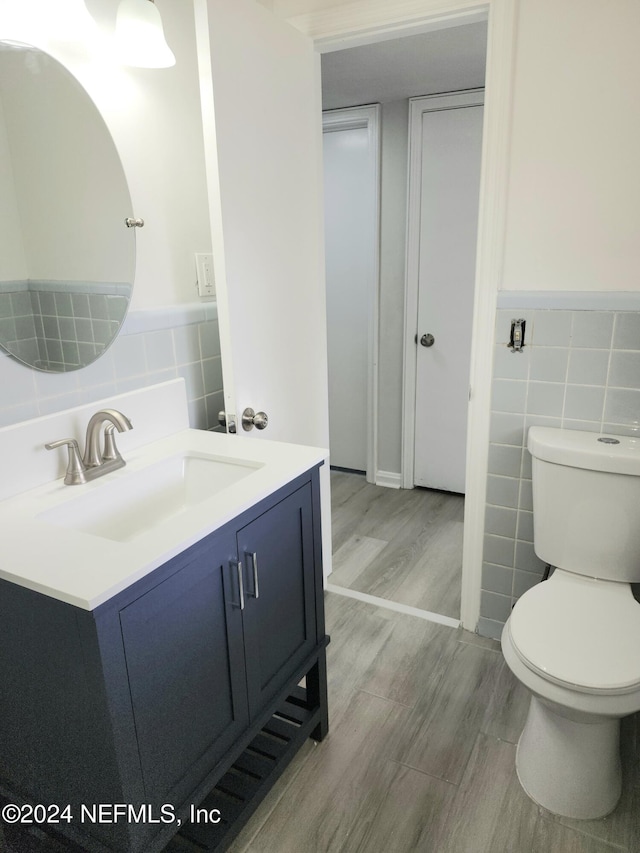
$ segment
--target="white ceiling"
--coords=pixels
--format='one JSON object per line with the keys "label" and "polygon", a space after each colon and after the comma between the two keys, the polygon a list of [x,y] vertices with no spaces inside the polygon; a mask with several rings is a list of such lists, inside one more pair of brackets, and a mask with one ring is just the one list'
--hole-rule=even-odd
{"label": "white ceiling", "polygon": [[364,104],[379,103],[412,97],[484,86],[485,73],[487,28],[486,21],[452,27],[328,53],[322,54],[322,81],[323,109],[333,109]]}

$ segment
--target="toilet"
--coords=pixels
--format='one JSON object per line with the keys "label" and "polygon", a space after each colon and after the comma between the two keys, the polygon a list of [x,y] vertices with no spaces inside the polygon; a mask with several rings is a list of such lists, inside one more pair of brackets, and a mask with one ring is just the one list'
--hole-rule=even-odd
{"label": "toilet", "polygon": [[532,693],[527,721],[517,747],[516,768],[521,785],[534,802],[556,814],[577,819],[597,819],[614,810],[621,793],[619,738],[620,718],[640,710],[640,605],[634,598],[630,584],[640,581],[640,439],[602,436],[595,433],[535,426],[528,432],[528,448],[532,456],[534,547],[538,557],[555,568],[549,579],[526,592],[516,603],[501,635],[503,654],[511,671]]}

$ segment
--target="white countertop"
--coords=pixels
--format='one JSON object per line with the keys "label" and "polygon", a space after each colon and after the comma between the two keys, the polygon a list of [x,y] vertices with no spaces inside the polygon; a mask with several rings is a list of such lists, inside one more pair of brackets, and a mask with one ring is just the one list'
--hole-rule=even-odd
{"label": "white countertop", "polygon": [[[322,449],[189,429],[183,430],[136,449],[122,450],[127,466],[84,485],[68,486],[58,479],[0,502],[0,525],[2,548],[0,577],[4,579],[87,610],[92,610],[307,470],[325,460],[327,452]],[[247,476],[194,506],[128,541],[118,541],[56,524],[37,516],[104,488],[168,457],[182,453],[197,453],[242,459],[259,466]]]}

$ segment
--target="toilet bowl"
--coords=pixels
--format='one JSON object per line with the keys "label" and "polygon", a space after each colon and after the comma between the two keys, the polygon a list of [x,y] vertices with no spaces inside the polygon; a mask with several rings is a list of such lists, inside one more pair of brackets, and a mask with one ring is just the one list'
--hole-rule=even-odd
{"label": "toilet bowl", "polygon": [[503,631],[502,647],[505,660],[515,675],[532,693],[528,719],[518,745],[516,760],[518,777],[523,788],[535,802],[556,814],[574,818],[593,819],[604,816],[615,808],[621,793],[621,777],[619,747],[619,722],[622,717],[640,710],[640,607],[634,599],[629,585],[588,579],[557,569],[548,581],[537,586],[519,600]]}
{"label": "toilet bowl", "polygon": [[557,815],[594,820],[614,810],[621,793],[619,741],[620,718],[640,710],[640,606],[633,596],[630,583],[640,579],[640,444],[633,439],[615,438],[613,443],[599,441],[597,434],[532,426],[527,444],[533,456],[534,546],[539,558],[558,567],[549,579],[531,589],[518,600],[501,634],[504,658],[514,674],[532,693],[528,717],[517,748],[516,765],[521,786],[535,802]]}

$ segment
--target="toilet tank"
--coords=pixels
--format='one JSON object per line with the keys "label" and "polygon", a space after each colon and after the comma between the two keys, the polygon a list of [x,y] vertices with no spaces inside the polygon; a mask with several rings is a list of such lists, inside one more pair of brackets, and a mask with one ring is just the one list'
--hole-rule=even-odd
{"label": "toilet tank", "polygon": [[534,549],[540,559],[554,566],[594,578],[632,582],[640,582],[640,440],[622,436],[603,436],[590,432],[534,426],[528,430],[528,448],[532,456]]}

